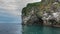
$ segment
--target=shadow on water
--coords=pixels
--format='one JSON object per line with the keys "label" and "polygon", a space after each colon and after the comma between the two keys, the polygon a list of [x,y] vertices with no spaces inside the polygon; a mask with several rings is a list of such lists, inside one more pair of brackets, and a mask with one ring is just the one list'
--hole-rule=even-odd
{"label": "shadow on water", "polygon": [[60,28],[49,27],[45,26],[35,25],[30,25],[28,26],[23,26],[23,30],[22,34],[60,34]]}

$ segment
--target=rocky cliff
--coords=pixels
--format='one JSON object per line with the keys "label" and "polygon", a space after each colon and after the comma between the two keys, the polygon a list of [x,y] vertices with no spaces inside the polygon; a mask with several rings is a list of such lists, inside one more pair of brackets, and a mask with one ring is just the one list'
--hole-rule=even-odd
{"label": "rocky cliff", "polygon": [[[27,6],[22,9],[22,21],[23,23],[22,24],[32,25],[33,24],[43,24],[44,23],[44,19],[42,18],[46,17],[47,19],[49,15],[53,15],[51,14],[58,12],[59,14],[60,11],[60,0],[43,0],[40,2],[32,3],[28,3]],[[47,16],[45,15],[44,17],[44,12],[45,13],[48,13],[48,16]],[[45,20],[46,22],[47,20],[48,19]],[[54,18],[54,20],[55,20],[55,19]],[[50,19],[50,21],[51,21],[51,20]],[[59,16],[60,16],[60,15],[59,15]]]}

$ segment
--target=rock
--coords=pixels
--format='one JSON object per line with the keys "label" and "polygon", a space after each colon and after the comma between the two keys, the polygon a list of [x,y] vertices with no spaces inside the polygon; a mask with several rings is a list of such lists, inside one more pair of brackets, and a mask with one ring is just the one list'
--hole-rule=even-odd
{"label": "rock", "polygon": [[[22,18],[23,24],[25,24],[29,25],[30,23],[30,25],[35,24],[43,24],[43,20],[44,22],[43,18],[42,20],[44,12],[47,12],[49,17],[49,15],[53,15],[51,14],[56,12],[60,13],[60,2],[59,4],[60,0],[42,0],[41,2],[33,3],[31,3],[27,4],[27,6],[23,8],[22,13]],[[59,18],[60,20],[60,15]]]}

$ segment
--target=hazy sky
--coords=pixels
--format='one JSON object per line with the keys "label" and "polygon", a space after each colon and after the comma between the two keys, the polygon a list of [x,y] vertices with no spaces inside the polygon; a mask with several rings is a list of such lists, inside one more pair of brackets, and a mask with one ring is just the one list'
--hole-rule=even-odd
{"label": "hazy sky", "polygon": [[20,17],[21,13],[22,8],[26,6],[27,4],[27,3],[40,2],[42,0],[0,0],[0,23],[20,23],[21,21],[21,15]]}

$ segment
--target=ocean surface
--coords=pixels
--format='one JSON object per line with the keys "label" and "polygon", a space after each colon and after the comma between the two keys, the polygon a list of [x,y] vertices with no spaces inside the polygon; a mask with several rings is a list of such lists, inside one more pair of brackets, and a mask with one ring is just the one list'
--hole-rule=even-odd
{"label": "ocean surface", "polygon": [[26,26],[22,26],[21,23],[0,23],[0,34],[60,34],[60,28],[52,27],[43,26],[37,25]]}
{"label": "ocean surface", "polygon": [[31,26],[23,26],[23,33],[21,34],[60,34],[60,28],[50,27],[44,26],[35,25]]}
{"label": "ocean surface", "polygon": [[21,27],[20,23],[0,23],[0,34],[22,34],[22,25]]}

